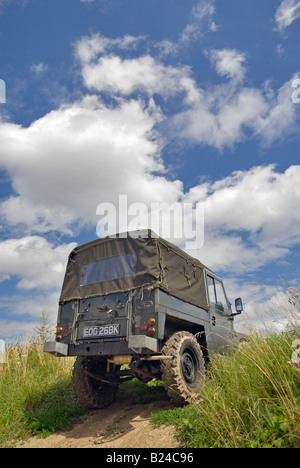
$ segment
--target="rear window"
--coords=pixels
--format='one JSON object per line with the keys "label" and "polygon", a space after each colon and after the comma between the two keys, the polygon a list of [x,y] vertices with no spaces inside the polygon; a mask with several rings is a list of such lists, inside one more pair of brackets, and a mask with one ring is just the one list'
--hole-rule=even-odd
{"label": "rear window", "polygon": [[122,278],[131,277],[135,276],[136,272],[135,269],[136,257],[135,253],[126,254],[128,255],[112,257],[93,262],[82,266],[81,279],[81,286],[83,286],[110,281]]}

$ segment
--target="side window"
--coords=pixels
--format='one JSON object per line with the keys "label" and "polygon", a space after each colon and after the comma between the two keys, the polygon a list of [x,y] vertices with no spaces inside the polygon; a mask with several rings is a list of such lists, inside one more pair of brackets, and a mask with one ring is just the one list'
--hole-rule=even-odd
{"label": "side window", "polygon": [[218,305],[224,308],[227,308],[227,303],[224,291],[223,286],[219,281],[215,280],[215,285],[217,300],[217,305]]}
{"label": "side window", "polygon": [[209,301],[221,307],[226,308],[227,308],[227,302],[222,283],[220,282],[216,279],[208,275],[207,278],[207,285],[208,289]]}
{"label": "side window", "polygon": [[210,277],[212,276],[207,276],[207,285],[208,289],[209,301],[213,303],[216,303],[216,298],[215,289],[214,278]]}

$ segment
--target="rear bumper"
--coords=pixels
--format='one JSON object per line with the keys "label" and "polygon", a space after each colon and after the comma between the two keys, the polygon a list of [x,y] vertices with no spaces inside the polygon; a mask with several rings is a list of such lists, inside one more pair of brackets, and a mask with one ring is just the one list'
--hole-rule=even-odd
{"label": "rear bumper", "polygon": [[44,352],[45,352],[57,357],[76,356],[104,356],[136,354],[136,353],[143,354],[159,353],[159,347],[158,340],[144,335],[130,336],[128,343],[126,340],[118,341],[83,342],[75,345],[70,345],[57,342],[47,342],[44,346]]}
{"label": "rear bumper", "polygon": [[58,357],[64,357],[69,356],[69,345],[61,343],[55,342],[46,342],[44,345],[44,352],[52,355]]}

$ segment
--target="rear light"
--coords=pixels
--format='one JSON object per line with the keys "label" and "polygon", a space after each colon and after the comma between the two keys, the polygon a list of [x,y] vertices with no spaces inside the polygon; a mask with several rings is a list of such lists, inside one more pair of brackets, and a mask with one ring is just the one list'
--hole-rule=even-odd
{"label": "rear light", "polygon": [[150,318],[148,321],[149,325],[153,326],[155,323],[155,319],[154,318]]}
{"label": "rear light", "polygon": [[140,327],[141,331],[146,331],[148,327],[147,325],[143,325]]}
{"label": "rear light", "polygon": [[150,335],[154,335],[155,333],[155,328],[150,328],[149,327],[148,332]]}
{"label": "rear light", "polygon": [[58,334],[62,333],[63,329],[60,327],[58,327],[56,331]]}
{"label": "rear light", "polygon": [[62,340],[62,336],[61,335],[57,335],[56,337],[56,341],[59,342]]}

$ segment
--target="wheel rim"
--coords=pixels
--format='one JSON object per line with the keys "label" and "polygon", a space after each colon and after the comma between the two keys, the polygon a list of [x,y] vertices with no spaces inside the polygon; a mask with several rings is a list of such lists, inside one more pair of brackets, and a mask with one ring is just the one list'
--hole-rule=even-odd
{"label": "wheel rim", "polygon": [[181,368],[182,374],[185,380],[188,384],[192,384],[195,380],[198,367],[197,364],[197,359],[195,354],[192,349],[188,348],[189,349],[185,349],[181,357]]}

